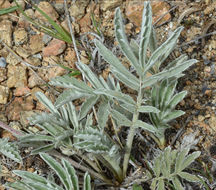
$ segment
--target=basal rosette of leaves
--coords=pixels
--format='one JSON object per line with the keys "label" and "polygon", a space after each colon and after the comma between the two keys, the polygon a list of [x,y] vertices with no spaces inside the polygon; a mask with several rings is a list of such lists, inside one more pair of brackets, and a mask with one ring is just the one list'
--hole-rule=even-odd
{"label": "basal rosette of leaves", "polygon": [[[174,110],[176,105],[184,98],[186,92],[175,93],[176,84],[179,77],[183,76],[182,72],[198,61],[192,59],[188,60],[184,54],[161,69],[161,66],[175,47],[179,36],[183,28],[179,27],[172,33],[164,43],[158,47],[152,23],[152,14],[151,7],[149,2],[145,2],[139,44],[134,39],[129,43],[124,30],[121,13],[119,8],[116,9],[115,16],[115,35],[121,50],[135,70],[134,74],[129,71],[111,51],[107,48],[98,40],[94,41],[98,51],[105,61],[110,64],[111,73],[106,80],[100,76],[96,76],[87,65],[80,62],[75,63],[82,74],[85,81],[79,80],[73,77],[65,76],[55,78],[51,80],[50,84],[56,86],[66,88],[59,96],[54,104],[42,93],[37,93],[37,98],[50,111],[35,115],[30,120],[32,125],[36,125],[43,130],[35,134],[28,134],[20,138],[20,145],[34,147],[33,154],[37,154],[43,152],[48,152],[56,149],[76,160],[82,160],[82,164],[91,171],[90,174],[110,185],[117,184],[121,184],[127,176],[127,171],[133,144],[133,140],[138,128],[139,128],[150,134],[160,147],[164,147],[165,143],[164,132],[169,126],[168,122],[183,114],[183,111]],[[127,139],[120,139],[118,135],[120,127],[128,127]],[[127,94],[122,92],[120,83],[133,90],[135,94],[133,97]],[[112,127],[114,134],[107,133],[106,131],[108,120],[112,122]],[[73,103],[76,100],[84,100],[78,111]],[[145,122],[139,118],[142,113],[147,113],[149,122]],[[111,173],[115,180],[111,179],[107,173]],[[147,57],[147,51],[151,53]]]}

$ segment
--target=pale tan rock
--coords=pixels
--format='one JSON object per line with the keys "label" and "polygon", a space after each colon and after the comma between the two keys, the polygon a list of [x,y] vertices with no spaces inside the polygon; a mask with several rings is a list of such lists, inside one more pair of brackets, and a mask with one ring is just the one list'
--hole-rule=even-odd
{"label": "pale tan rock", "polygon": [[7,78],[6,69],[4,68],[0,68],[0,82],[5,81]]}
{"label": "pale tan rock", "polygon": [[37,53],[41,51],[42,51],[43,46],[44,48],[43,39],[42,35],[33,35],[35,36],[31,36],[30,39],[30,43],[29,47],[31,50],[32,55]]}
{"label": "pale tan rock", "polygon": [[[58,14],[50,3],[45,1],[41,1],[38,6],[38,8],[39,8],[44,12],[55,21],[59,16]],[[44,16],[39,13],[39,11],[36,11],[35,13],[35,17],[40,19],[44,21],[48,21],[47,20]]]}
{"label": "pale tan rock", "polygon": [[[17,14],[14,10],[14,12],[12,12],[9,14],[5,14],[1,15],[1,20],[8,20],[17,22],[18,18],[17,19]],[[1,0],[0,3],[0,9],[9,8],[12,6],[13,6],[12,3],[11,4],[9,0]]]}
{"label": "pale tan rock", "polygon": [[33,57],[29,57],[27,60],[28,63],[34,66],[40,66],[41,64],[41,60],[39,58]]}
{"label": "pale tan rock", "polygon": [[121,5],[122,4],[122,0],[108,0],[104,1],[101,1],[101,8],[103,11],[107,11],[108,10],[113,9]]}
{"label": "pale tan rock", "polygon": [[22,86],[24,87],[17,87],[14,93],[15,96],[22,96],[30,94],[31,90],[26,86]]}
{"label": "pale tan rock", "polygon": [[[144,8],[143,2],[137,1],[127,1],[126,4],[126,12],[125,10],[126,15],[131,22],[135,24],[135,25],[139,27],[141,26],[142,18],[143,6]],[[158,18],[169,10],[170,8],[169,4],[163,1],[152,1],[151,3],[153,15],[153,23],[157,21]],[[168,21],[171,17],[172,16],[168,13],[156,24],[159,25],[164,22]]]}
{"label": "pale tan rock", "polygon": [[19,29],[15,30],[13,34],[15,45],[20,45],[26,42],[27,42],[28,38],[28,35],[24,28],[17,28]]}
{"label": "pale tan rock", "polygon": [[14,66],[18,64],[19,62],[20,64],[20,60],[19,60],[11,53],[9,53],[6,59],[6,61],[9,65],[13,65]]}
{"label": "pale tan rock", "polygon": [[16,87],[20,87],[27,86],[27,81],[26,68],[22,66],[17,66],[9,65],[8,68],[8,76],[7,85],[9,88]]}
{"label": "pale tan rock", "polygon": [[79,19],[82,18],[85,14],[85,10],[88,4],[89,4],[89,0],[80,0],[78,1],[73,1],[70,8],[69,7],[69,12],[71,16],[77,18],[75,19]]}
{"label": "pale tan rock", "polygon": [[20,47],[15,47],[14,49],[17,54],[23,58],[26,58],[30,56],[31,54],[30,50],[19,46]]}
{"label": "pale tan rock", "polygon": [[58,66],[56,66],[46,69],[40,69],[39,74],[42,78],[43,80],[47,82],[51,80],[50,79],[54,78],[58,76],[60,76],[64,74],[66,74],[67,71],[64,69]]}
{"label": "pale tan rock", "polygon": [[28,86],[29,88],[33,88],[33,87],[42,85],[43,83],[36,75],[32,73],[28,79]]}
{"label": "pale tan rock", "polygon": [[64,58],[65,60],[69,65],[70,67],[75,68],[75,63],[77,60],[76,54],[74,50],[75,49],[69,48],[67,49],[66,50],[64,54]]}
{"label": "pale tan rock", "polygon": [[9,105],[6,110],[6,114],[7,114],[9,120],[16,120],[16,121],[20,120],[20,113],[23,111],[29,111],[33,110],[34,106],[33,100],[31,96],[26,97],[28,98],[15,97],[15,98]]}
{"label": "pale tan rock", "polygon": [[12,22],[8,20],[4,20],[0,22],[0,39],[4,42],[9,46],[11,47],[12,45]]}
{"label": "pale tan rock", "polygon": [[42,92],[43,94],[43,90],[38,87],[34,87],[31,91],[32,96],[34,100],[37,100],[36,95],[35,97],[36,92]]}
{"label": "pale tan rock", "polygon": [[85,51],[81,51],[80,58],[82,63],[87,64],[91,63],[90,62],[88,57]]}
{"label": "pale tan rock", "polygon": [[216,133],[216,116],[214,115],[213,114],[209,120],[209,124],[214,133]]}
{"label": "pale tan rock", "polygon": [[0,104],[6,104],[7,102],[8,97],[9,95],[9,91],[8,87],[2,86],[0,84]]}
{"label": "pale tan rock", "polygon": [[[25,9],[25,1],[23,0],[16,0],[16,2],[23,8],[21,9]],[[16,3],[14,2],[12,2],[12,6],[16,6]]]}
{"label": "pale tan rock", "polygon": [[47,47],[43,48],[43,56],[46,57],[51,56],[55,56],[60,54],[64,52],[62,51],[64,51],[66,47],[66,43],[63,41],[57,39],[53,39],[48,45]]}
{"label": "pale tan rock", "polygon": [[[79,24],[75,23],[77,22],[72,22],[72,28],[75,33],[79,33],[80,32],[80,28]],[[61,22],[61,26],[67,31],[70,32],[68,25],[68,22],[66,18],[65,20]]]}
{"label": "pale tan rock", "polygon": [[81,32],[85,33],[91,31],[91,12],[88,12],[85,16],[80,19],[78,23],[79,23],[81,31]]}
{"label": "pale tan rock", "polygon": [[[18,22],[18,26],[24,28],[29,27],[30,26],[30,22],[26,20],[25,16],[21,13],[20,13],[19,17],[20,15]],[[32,9],[28,9],[24,11],[26,15],[32,19],[35,19],[34,15],[34,11]]]}

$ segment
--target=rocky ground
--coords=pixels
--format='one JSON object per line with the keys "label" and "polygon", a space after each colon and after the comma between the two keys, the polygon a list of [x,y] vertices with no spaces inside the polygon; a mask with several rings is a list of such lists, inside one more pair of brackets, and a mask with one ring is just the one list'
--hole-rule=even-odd
{"label": "rocky ground", "polygon": [[[179,109],[186,111],[186,114],[173,123],[174,128],[168,131],[168,142],[174,146],[179,146],[183,137],[189,134],[194,134],[199,139],[198,146],[202,152],[202,156],[207,158],[206,164],[210,163],[210,160],[216,159],[216,65],[216,0],[200,0],[192,1],[186,0],[184,1],[153,1],[152,4],[154,25],[156,30],[159,43],[163,42],[173,29],[180,25],[185,27],[180,37],[178,45],[170,57],[171,59],[177,57],[181,54],[185,53],[191,58],[195,58],[200,61],[187,71],[185,77],[181,78],[178,86],[178,90],[187,90],[189,95],[178,105]],[[53,100],[58,93],[58,89],[47,86],[47,82],[52,78],[61,75],[66,74],[68,71],[55,64],[58,63],[71,68],[75,68],[76,56],[72,45],[53,38],[43,33],[31,24],[18,11],[13,13],[0,16],[0,38],[2,43],[0,43],[0,121],[4,122],[16,129],[20,129],[28,131],[35,131],[38,129],[30,126],[29,128],[27,118],[34,113],[45,109],[36,99],[35,94],[38,91],[43,92]],[[109,67],[103,62],[96,65],[92,65],[89,54],[94,50],[93,43],[90,41],[95,37],[91,34],[93,32],[104,37],[105,44],[111,49],[116,49],[116,44],[114,34],[113,21],[115,8],[119,6],[124,14],[127,35],[131,39],[136,39],[140,31],[141,18],[143,6],[142,0],[112,0],[93,1],[85,0],[80,1],[76,0],[69,4],[69,12],[74,19],[73,26],[76,37],[80,44],[79,46],[82,62],[89,64],[96,73],[101,74],[105,79],[109,71]],[[25,169],[29,171],[33,171],[38,169],[43,170],[44,164],[38,157],[26,156],[24,166],[14,164],[14,163],[2,156],[1,161],[3,165],[3,170],[4,180],[9,181],[14,180],[10,177],[12,169]],[[48,1],[36,0],[32,0],[46,13],[54,20],[68,30],[67,24],[64,12],[63,0]],[[26,3],[24,0],[20,0],[21,5],[25,9],[25,13],[30,17],[41,22],[46,22],[39,12],[34,10],[31,5]],[[0,9],[12,6],[14,3],[8,0],[0,0]],[[0,129],[1,137],[8,137],[12,140],[16,139],[8,132]],[[95,26],[92,20],[92,14],[98,25],[98,27]],[[0,189],[4,189],[0,184]]]}

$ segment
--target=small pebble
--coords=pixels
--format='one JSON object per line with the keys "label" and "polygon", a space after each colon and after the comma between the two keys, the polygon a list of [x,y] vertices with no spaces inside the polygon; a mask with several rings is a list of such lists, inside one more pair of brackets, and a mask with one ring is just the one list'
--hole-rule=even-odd
{"label": "small pebble", "polygon": [[52,39],[52,37],[46,34],[43,35],[43,39],[42,39],[44,44],[47,45]]}
{"label": "small pebble", "polygon": [[5,59],[6,58],[2,57],[0,59],[0,67],[5,68],[7,64]]}

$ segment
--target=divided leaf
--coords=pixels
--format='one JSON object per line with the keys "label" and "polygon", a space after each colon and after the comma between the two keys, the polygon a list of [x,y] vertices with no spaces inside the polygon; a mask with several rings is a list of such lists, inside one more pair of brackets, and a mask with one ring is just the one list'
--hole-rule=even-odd
{"label": "divided leaf", "polygon": [[133,52],[127,39],[124,29],[124,25],[123,25],[121,13],[120,8],[117,8],[115,13],[115,17],[114,21],[115,25],[115,35],[121,49],[124,54],[128,59],[132,65],[136,70],[139,75],[142,76],[142,72],[141,67],[137,58]]}

